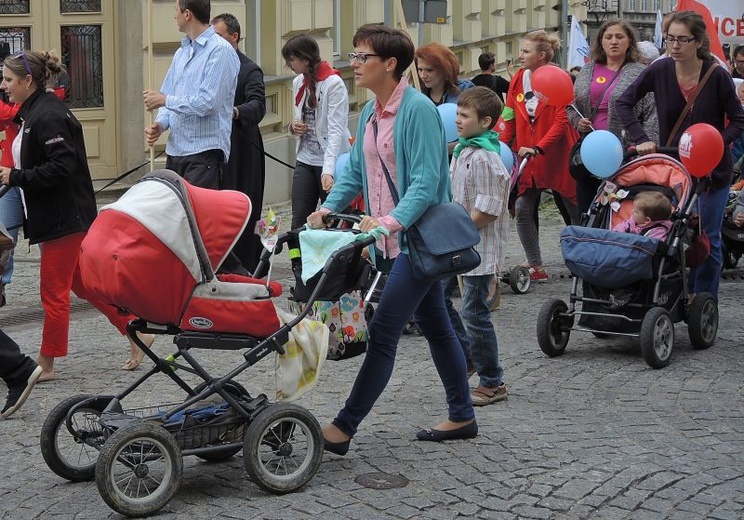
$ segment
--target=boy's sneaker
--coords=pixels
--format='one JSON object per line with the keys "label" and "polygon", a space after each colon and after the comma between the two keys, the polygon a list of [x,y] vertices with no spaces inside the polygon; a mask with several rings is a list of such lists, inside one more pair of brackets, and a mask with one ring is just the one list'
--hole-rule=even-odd
{"label": "boy's sneaker", "polygon": [[547,271],[543,268],[539,268],[531,267],[529,268],[530,278],[531,282],[547,282],[549,278]]}
{"label": "boy's sneaker", "polygon": [[33,389],[43,371],[42,367],[36,365],[30,372],[27,378],[23,382],[16,385],[9,386],[7,399],[5,404],[0,415],[5,419],[9,417],[19,409],[26,400]]}

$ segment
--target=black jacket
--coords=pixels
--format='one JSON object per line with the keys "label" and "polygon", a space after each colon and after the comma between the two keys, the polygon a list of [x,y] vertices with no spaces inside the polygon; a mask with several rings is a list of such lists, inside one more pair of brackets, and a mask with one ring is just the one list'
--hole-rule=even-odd
{"label": "black jacket", "polygon": [[31,244],[52,240],[75,233],[87,231],[97,214],[94,192],[87,161],[82,126],[63,102],[53,93],[37,90],[22,105],[15,120],[19,125],[23,122],[23,133],[21,151],[21,169],[12,169],[9,184],[23,188],[27,214],[24,231]]}

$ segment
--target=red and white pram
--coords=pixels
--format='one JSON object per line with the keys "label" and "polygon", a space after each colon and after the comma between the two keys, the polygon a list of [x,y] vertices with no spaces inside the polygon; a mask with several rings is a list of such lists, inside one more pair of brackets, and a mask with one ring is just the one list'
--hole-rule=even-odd
{"label": "red and white pram", "polygon": [[[272,299],[282,291],[278,283],[230,274],[215,274],[246,226],[251,212],[251,203],[243,193],[203,189],[190,185],[172,171],[160,170],[145,176],[116,202],[103,208],[82,244],[80,265],[84,284],[101,299],[140,318],[128,324],[127,333],[154,363],[154,367],[121,393],[106,395],[77,395],[60,402],[46,418],[40,439],[43,457],[54,473],[71,481],[95,480],[102,498],[114,510],[127,516],[146,516],[159,510],[174,496],[180,484],[185,454],[211,461],[224,460],[243,450],[244,465],[253,482],[267,491],[284,494],[305,486],[318,470],[324,453],[320,425],[311,413],[295,404],[270,402],[266,395],[252,396],[234,377],[273,353],[300,358],[294,339],[316,323],[305,319],[311,305],[297,317],[281,319]],[[187,394],[182,402],[133,408],[121,405],[123,400],[156,373],[169,377]],[[213,376],[194,358],[193,350],[241,350],[242,360],[224,376]],[[330,256],[308,301],[312,304],[339,263],[358,257],[362,249],[375,241],[372,237],[342,247]],[[160,358],[138,338],[137,332],[172,335],[177,352]],[[256,272],[264,272],[273,253],[279,253],[292,234],[280,235],[274,251],[265,250]],[[197,380],[198,384],[189,384],[184,377]],[[299,378],[307,381],[304,369]]]}

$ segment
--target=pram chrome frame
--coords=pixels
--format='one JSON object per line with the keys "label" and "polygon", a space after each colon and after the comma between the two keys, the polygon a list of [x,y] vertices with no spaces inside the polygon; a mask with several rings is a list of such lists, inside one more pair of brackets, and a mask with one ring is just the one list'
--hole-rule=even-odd
{"label": "pram chrome frame", "polygon": [[[163,507],[177,491],[182,469],[182,456],[195,455],[210,461],[225,460],[243,449],[246,470],[254,482],[267,491],[281,494],[295,491],[307,483],[318,470],[323,454],[323,440],[317,420],[303,408],[293,404],[271,403],[266,395],[251,396],[234,378],[272,353],[283,354],[291,330],[305,318],[311,309],[309,304],[300,314],[263,339],[245,335],[182,330],[175,325],[157,325],[138,318],[127,325],[127,334],[153,363],[153,367],[122,391],[111,395],[80,395],[62,401],[48,416],[43,427],[40,441],[44,460],[55,473],[70,481],[96,480],[102,497],[112,509],[125,515],[141,516],[153,513]],[[231,432],[226,441],[217,440],[206,445],[194,445],[194,435],[187,438],[168,428],[168,420],[213,395],[219,395],[237,416],[203,438]],[[120,402],[157,374],[163,374],[175,382],[187,395],[183,402],[150,407],[124,409]],[[154,492],[130,498],[115,482],[115,466],[122,465],[138,478],[138,471],[147,479],[147,464],[156,460],[168,462],[167,477]],[[221,377],[213,377],[191,353],[192,349],[244,350],[244,361]],[[312,304],[330,279],[336,262],[350,254],[357,255],[375,241],[374,237],[366,237],[338,249],[328,258],[308,301]],[[139,338],[137,332],[173,336],[177,351],[161,358]],[[291,231],[279,236],[274,249],[263,251],[255,276],[261,277],[267,274],[272,255],[279,254],[293,235]],[[296,471],[283,475],[274,459],[289,460],[298,452],[306,458],[295,461]],[[144,445],[161,455],[135,458],[133,453]],[[201,384],[191,385],[178,372],[199,376]],[[66,442],[80,449],[75,453],[65,454],[60,444]],[[292,441],[301,434],[304,452]],[[156,417],[148,414],[155,409],[160,412]],[[79,457],[84,455],[91,459],[81,462]]]}
{"label": "pram chrome frame", "polygon": [[[614,303],[608,299],[587,297],[583,292],[579,296],[580,278],[572,275],[572,286],[568,305],[559,299],[551,299],[544,303],[540,310],[537,321],[537,337],[540,348],[547,356],[554,357],[563,354],[572,331],[588,332],[599,338],[612,336],[639,338],[644,359],[653,368],[662,368],[669,364],[673,350],[674,336],[673,324],[682,321],[687,322],[691,342],[696,349],[708,348],[714,342],[717,331],[718,313],[716,300],[708,293],[697,294],[693,300],[689,298],[686,258],[685,252],[689,246],[685,241],[685,234],[699,196],[707,187],[703,182],[699,182],[685,205],[678,208],[673,215],[673,226],[662,249],[650,298],[647,303],[628,303],[620,307],[633,308],[645,311],[642,318],[632,318],[619,312],[600,312],[584,310],[584,303],[602,305],[610,308]],[[632,330],[628,332],[601,329],[575,323],[583,316],[609,318],[628,324]],[[672,304],[659,301],[663,282],[680,276],[682,288]],[[592,227],[598,215],[596,202],[592,202],[585,225]],[[674,272],[666,273],[667,262],[674,257],[679,267]],[[579,302],[582,306],[580,311],[577,306]]]}

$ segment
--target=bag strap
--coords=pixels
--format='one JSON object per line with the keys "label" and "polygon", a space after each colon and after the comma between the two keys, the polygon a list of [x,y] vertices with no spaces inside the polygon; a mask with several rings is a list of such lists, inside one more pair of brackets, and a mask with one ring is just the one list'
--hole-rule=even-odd
{"label": "bag strap", "polygon": [[399,195],[397,189],[394,184],[387,168],[382,158],[377,145],[378,131],[377,121],[374,112],[370,117],[374,135],[375,147],[390,191],[394,202],[396,206],[399,202]]}
{"label": "bag strap", "polygon": [[665,146],[670,147],[684,120],[692,108],[692,107],[697,96],[704,86],[714,70],[718,65],[717,63],[713,63],[709,68],[699,83],[696,89],[690,97],[687,103],[675,124],[669,136]]}
{"label": "bag strap", "polygon": [[607,84],[604,89],[595,106],[591,110],[587,118],[591,121],[598,110],[608,90],[616,80],[625,64],[624,62],[623,64],[615,73],[612,78]]}

